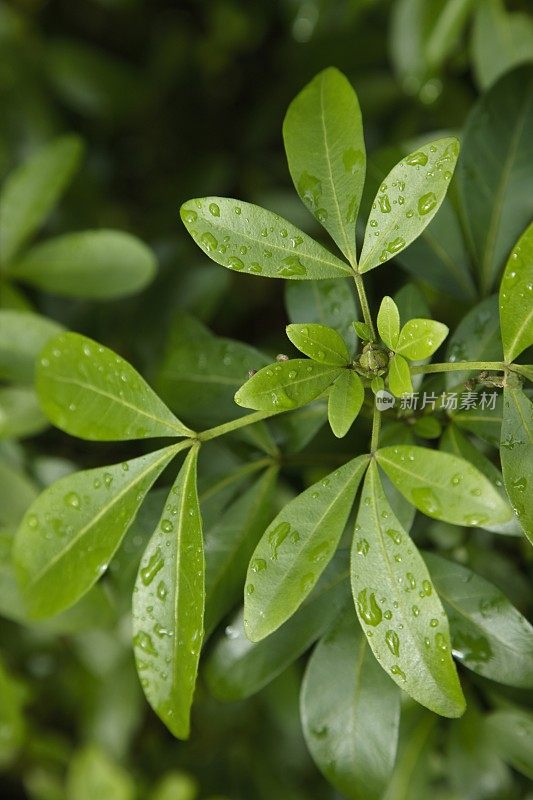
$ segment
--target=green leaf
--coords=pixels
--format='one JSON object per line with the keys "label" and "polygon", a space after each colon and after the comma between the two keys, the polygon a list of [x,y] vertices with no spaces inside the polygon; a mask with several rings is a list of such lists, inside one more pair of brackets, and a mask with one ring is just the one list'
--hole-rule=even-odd
{"label": "green leaf", "polygon": [[198,447],[194,447],[187,456],[170,492],[159,523],[150,540],[141,561],[133,595],[133,639],[137,669],[145,695],[153,709],[172,733],[179,738],[188,738],[190,730],[190,714],[202,642],[205,593],[202,524],[198,499],[196,476]]}
{"label": "green leaf", "polygon": [[324,425],[327,419],[327,406],[325,400],[318,400],[306,406],[293,412],[272,418],[272,425],[278,434],[282,445],[283,453],[292,454],[302,451]]}
{"label": "green leaf", "polygon": [[345,277],[353,274],[350,267],[289,222],[281,217],[256,205],[222,197],[206,197],[187,201],[181,208],[181,218],[186,228],[197,243],[215,262],[235,271],[244,271],[265,277],[301,280]]}
{"label": "green leaf", "polygon": [[374,341],[374,337],[371,329],[369,325],[365,323],[358,321],[354,321],[353,326],[355,331],[357,335],[362,341],[367,342]]}
{"label": "green leaf", "polygon": [[236,603],[242,595],[242,587],[245,581],[248,564],[258,540],[272,517],[272,500],[278,472],[277,467],[271,467],[246,491],[242,494],[227,508],[214,526],[206,532],[205,541],[206,575],[206,594],[205,625],[206,631],[211,631],[220,620]]}
{"label": "green leaf", "polygon": [[69,763],[66,785],[66,789],[69,800],[91,800],[96,796],[102,798],[113,798],[113,800],[134,800],[135,794],[135,787],[132,779],[127,771],[111,760],[105,752],[94,744],[90,744],[74,753]]}
{"label": "green leaf", "polygon": [[400,397],[404,394],[412,394],[413,388],[409,366],[407,361],[401,355],[395,354],[389,364],[389,371],[388,375],[389,389],[396,397]]}
{"label": "green leaf", "polygon": [[499,300],[500,320],[505,359],[510,363],[527,348],[533,344],[533,223],[531,223],[516,244],[507,262],[500,288]]}
{"label": "green leaf", "polygon": [[498,754],[515,769],[533,781],[533,714],[521,709],[511,707],[498,710],[488,715],[485,720],[485,727]]}
{"label": "green leaf", "polygon": [[[309,660],[302,686],[301,701],[301,714],[304,736],[313,759],[330,783],[344,796],[353,800],[379,800],[387,786],[395,762],[400,716],[400,692],[377,663],[356,621],[352,606],[340,619],[333,629],[320,640]],[[332,681],[332,666],[335,675]]]}
{"label": "green leaf", "polygon": [[37,487],[20,468],[1,457],[0,462],[0,526],[17,526],[22,518],[26,510],[38,495]]}
{"label": "green leaf", "polygon": [[305,323],[304,325],[292,324],[286,326],[286,333],[291,342],[303,353],[317,362],[334,366],[347,366],[350,362],[350,355],[343,339],[337,331],[327,326],[314,323]]}
{"label": "green leaf", "polygon": [[25,684],[13,675],[6,669],[2,661],[0,661],[0,723],[3,733],[0,748],[0,765],[4,772],[16,758],[24,742],[26,731],[26,723],[24,709],[28,699],[28,692]]}
{"label": "green leaf", "polygon": [[385,178],[375,198],[367,225],[359,268],[361,272],[365,272],[392,258],[416,239],[435,215],[445,195],[454,170],[459,152],[459,141],[453,137],[436,140],[423,146],[400,161]]}
{"label": "green leaf", "polygon": [[436,417],[427,415],[417,418],[413,426],[413,432],[419,437],[427,439],[435,439],[439,438],[442,432],[442,426],[439,420]]}
{"label": "green leaf", "polygon": [[380,480],[376,463],[372,461],[365,479],[352,547],[351,568],[352,590],[358,616],[371,648],[381,665],[399,686],[422,705],[443,716],[456,717],[463,713],[465,706],[463,695],[452,659],[447,619],[422,558],[408,535],[397,520],[386,498]]}
{"label": "green leaf", "polygon": [[306,359],[293,359],[263,368],[247,381],[243,385],[235,394],[235,402],[242,407],[271,412],[289,410],[309,403],[325,391],[342,372],[342,368],[319,363]]}
{"label": "green leaf", "polygon": [[283,125],[283,135],[290,173],[299,196],[311,212],[326,229],[349,261],[355,264],[355,228],[365,177],[366,157],[361,114],[357,97],[347,78],[336,69],[331,67],[319,73],[297,96],[289,106]]}
{"label": "green leaf", "polygon": [[311,591],[334,554],[347,521],[356,492],[369,460],[369,456],[359,456],[307,489],[286,505],[270,524],[254,551],[249,567],[245,589],[245,609],[244,624],[247,636],[253,641],[260,641],[281,626],[298,608]]}
{"label": "green leaf", "polygon": [[47,342],[62,331],[61,325],[43,316],[31,313],[13,310],[0,310],[0,379],[11,380],[20,383],[32,384],[34,379],[34,372],[36,359],[42,349]]}
{"label": "green leaf", "polygon": [[93,299],[111,299],[128,295],[140,291],[151,281],[155,274],[156,264],[152,251],[137,238],[124,232],[109,230],[95,230],[63,235],[46,241],[33,247],[13,263],[9,271],[12,277],[45,291],[60,295]]}
{"label": "green leaf", "polygon": [[442,11],[437,18],[425,44],[425,54],[429,71],[434,72],[439,70],[449,55],[456,47],[474,4],[476,0],[450,0],[442,6]]}
{"label": "green leaf", "polygon": [[[195,779],[187,773],[181,772],[177,770],[172,770],[164,775],[158,782],[154,790],[149,794],[149,800],[195,800],[198,796],[198,785]],[[216,800],[216,798],[211,799]]]}
{"label": "green leaf", "polygon": [[376,456],[380,465],[397,488],[414,506],[428,516],[458,525],[481,526],[487,523],[505,522],[509,520],[509,508],[500,495],[487,478],[468,462],[453,455],[424,448],[401,445],[397,447],[388,447],[378,450]]}
{"label": "green leaf", "polygon": [[472,49],[473,65],[478,85],[485,90],[498,78],[520,63],[531,61],[533,50],[533,22],[527,13],[508,13],[502,0],[485,0],[481,3],[477,3],[472,36]]}
{"label": "green leaf", "polygon": [[334,383],[329,393],[328,402],[328,418],[332,431],[337,438],[341,438],[345,436],[359,413],[364,399],[364,388],[360,378],[353,370],[344,370]]}
{"label": "green leaf", "polygon": [[44,147],[12,173],[4,184],[0,199],[0,257],[3,264],[8,264],[32,235],[44,221],[70,181],[77,168],[82,152],[81,140],[75,136],[63,136]]}
{"label": "green leaf", "polygon": [[[498,298],[494,295],[483,300],[470,309],[461,321],[447,343],[446,360],[452,363],[464,361],[501,361],[503,356],[500,332],[498,322]],[[478,372],[467,371],[461,372],[451,371],[445,373],[446,388],[450,389],[463,383],[470,377],[477,376]]]}
{"label": "green leaf", "polygon": [[181,443],[120,464],[78,472],[61,479],[45,490],[30,507],[24,517],[16,535],[13,553],[14,560],[29,613],[35,618],[50,616],[74,604],[98,579],[106,569],[146,494],[158,476],[185,443]]}
{"label": "green leaf", "polygon": [[454,423],[463,429],[473,433],[480,438],[492,445],[498,447],[500,443],[503,414],[503,395],[498,392],[493,409],[490,400],[483,409],[479,406],[470,408],[465,408],[452,412],[451,417]]}
{"label": "green leaf", "polygon": [[378,331],[384,343],[392,350],[394,350],[400,333],[400,317],[398,309],[393,299],[389,296],[385,296],[382,301],[378,312],[377,321]]}
{"label": "green leaf", "polygon": [[48,422],[41,409],[34,389],[28,386],[9,386],[0,388],[0,439],[11,438],[23,438],[35,435],[48,427]]}
{"label": "green leaf", "polygon": [[297,613],[269,637],[255,644],[247,638],[244,628],[242,610],[234,617],[226,628],[224,635],[212,650],[207,659],[205,676],[208,687],[212,694],[219,699],[229,701],[247,698],[264,687],[307,650],[318,639],[325,633],[338,616],[348,597],[347,577],[348,573],[345,557],[341,559],[336,556],[326,569],[314,591],[306,599]]}
{"label": "green leaf", "polygon": [[500,454],[505,488],[525,534],[533,545],[533,495],[529,484],[533,459],[533,404],[520,388],[507,386],[504,390],[504,413],[501,431],[501,445]]}
{"label": "green leaf", "polygon": [[193,433],[177,419],[131,365],[111,350],[86,337],[73,333],[64,333],[51,340],[42,351],[36,374],[36,387],[43,410],[54,425],[72,435],[89,440],[118,440],[139,439],[168,436],[186,436]]}
{"label": "green leaf", "polygon": [[502,684],[523,688],[533,688],[533,628],[502,592],[489,582],[466,567],[431,553],[423,553],[436,589],[444,605],[449,621],[455,658],[476,673]]}
{"label": "green leaf", "polygon": [[201,430],[241,416],[244,412],[234,403],[234,395],[250,370],[257,370],[266,365],[270,360],[256,349],[240,342],[215,336],[199,322],[180,313],[175,320],[167,340],[164,354],[156,374],[155,388],[176,414],[184,416]]}
{"label": "green leaf", "polygon": [[412,800],[429,796],[434,786],[429,766],[432,760],[432,755],[435,749],[435,736],[438,718],[419,706],[409,705],[402,708],[398,753],[392,777],[382,800]]}
{"label": "green leaf", "polygon": [[533,195],[529,190],[533,177],[533,67],[529,64],[503,76],[481,99],[469,115],[463,137],[462,156],[458,171],[458,186],[464,225],[476,265],[482,291],[487,295],[495,284],[513,246],[533,217]]}
{"label": "green leaf", "polygon": [[449,330],[447,326],[442,323],[428,319],[410,319],[403,327],[400,333],[397,344],[395,348],[396,352],[411,360],[420,360],[430,357],[438,348],[442,343],[448,334]]}
{"label": "green leaf", "polygon": [[[441,438],[440,449],[465,459],[469,462],[487,478],[493,486],[497,488],[504,501],[508,504],[508,499],[503,484],[503,476],[499,469],[461,432],[457,426],[452,423],[448,427]],[[509,521],[505,523],[484,523],[484,529],[507,535],[521,535],[521,528],[517,520],[512,513],[511,507],[509,505]]]}
{"label": "green leaf", "polygon": [[331,279],[319,281],[290,281],[285,284],[285,303],[289,319],[293,323],[299,323],[312,322],[326,325],[337,330],[347,344],[351,354],[355,351],[357,343],[352,326],[353,321],[358,318],[358,310],[356,304],[353,283],[342,279]]}

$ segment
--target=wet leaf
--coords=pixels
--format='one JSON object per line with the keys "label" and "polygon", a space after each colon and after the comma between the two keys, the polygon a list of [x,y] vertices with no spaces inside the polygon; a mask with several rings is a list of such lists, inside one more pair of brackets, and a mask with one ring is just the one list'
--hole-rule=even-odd
{"label": "wet leaf", "polygon": [[[485,299],[473,306],[462,319],[447,343],[446,356],[446,361],[453,363],[464,361],[501,361],[503,356],[501,338],[498,322],[498,301],[495,295]],[[445,373],[446,388],[450,389],[458,386],[470,378],[478,375],[478,372],[466,371],[451,371]]]}
{"label": "wet leaf", "polygon": [[413,388],[409,366],[407,361],[400,355],[394,354],[389,364],[389,371],[388,375],[389,389],[396,397],[400,397],[404,394],[409,394],[413,392]]}
{"label": "wet leaf", "polygon": [[426,448],[401,446],[381,448],[376,454],[379,464],[402,494],[417,508],[428,516],[458,525],[482,526],[486,523],[509,522],[509,507],[487,478],[470,463],[456,456]]}
{"label": "wet leaf", "polygon": [[504,413],[501,434],[501,445],[500,454],[505,488],[525,534],[533,545],[533,495],[531,489],[531,466],[533,462],[533,404],[519,387],[508,386],[504,390]]}
{"label": "wet leaf", "polygon": [[352,370],[344,370],[331,387],[328,398],[328,418],[332,432],[338,439],[345,436],[359,413],[364,399],[364,388],[360,377]]}
{"label": "wet leaf", "polygon": [[120,464],[78,472],[61,479],[46,489],[31,505],[20,524],[14,543],[13,558],[29,614],[35,619],[51,616],[74,604],[103,574],[137,512],[142,501],[155,480],[183,445],[175,445]]}
{"label": "wet leaf", "polygon": [[352,592],[358,616],[369,644],[382,667],[403,690],[420,703],[436,713],[449,717],[458,717],[464,712],[465,703],[451,655],[451,647],[447,619],[422,558],[409,536],[394,515],[382,488],[376,463],[372,462],[365,478],[352,546],[351,571]]}
{"label": "wet leaf", "polygon": [[533,344],[533,223],[531,223],[515,245],[507,262],[500,288],[499,300],[500,322],[506,362],[511,362],[527,348]]}
{"label": "wet leaf", "polygon": [[484,722],[484,726],[490,737],[491,741],[500,757],[520,773],[533,780],[533,714],[521,709],[511,707],[498,710],[493,712],[487,716]]}
{"label": "wet leaf", "polygon": [[198,245],[212,260],[234,271],[242,271],[265,277],[299,280],[346,277],[352,274],[350,267],[285,219],[256,205],[222,197],[207,197],[187,201],[181,208],[181,218],[185,226]]}
{"label": "wet leaf", "polygon": [[203,636],[203,624],[205,593],[202,524],[198,499],[196,474],[198,447],[193,447],[187,456],[170,491],[158,525],[151,538],[141,560],[133,595],[133,640],[137,669],[144,692],[151,706],[170,731],[178,738],[188,738],[190,731],[190,715]]}
{"label": "wet leaf", "polygon": [[189,435],[191,431],[178,420],[131,365],[111,350],[86,337],[73,333],[64,333],[52,339],[42,351],[37,370],[36,385],[42,407],[53,424],[72,435],[91,440],[120,440]]}
{"label": "wet leaf", "polygon": [[260,641],[278,628],[295,612],[312,590],[335,552],[347,521],[356,492],[369,460],[369,456],[359,456],[310,487],[286,505],[270,524],[256,547],[251,559],[246,580],[244,620],[246,635],[253,641]]}
{"label": "wet leaf", "polygon": [[247,381],[235,394],[235,403],[246,408],[265,411],[283,411],[303,406],[315,399],[330,386],[342,371],[342,368],[319,363],[306,359],[293,359],[263,368]]}
{"label": "wet leaf", "polygon": [[396,352],[411,360],[420,360],[430,357],[438,348],[442,343],[448,334],[449,330],[447,326],[442,323],[428,319],[417,319],[416,318],[408,321],[403,327],[400,333],[395,349]]}
{"label": "wet leaf", "polygon": [[[359,627],[352,606],[342,616],[333,628],[317,644],[307,666],[301,694],[301,713],[304,735],[313,759],[328,780],[346,797],[355,800],[379,800],[387,786],[395,762],[400,716],[400,692],[377,663],[368,644]],[[335,679],[332,681],[332,664],[335,670]]]}
{"label": "wet leaf", "polygon": [[394,350],[396,346],[400,331],[400,317],[398,309],[393,299],[389,296],[385,296],[382,301],[378,312],[377,321],[378,331],[383,341],[389,349]]}
{"label": "wet leaf", "polygon": [[344,341],[338,332],[330,327],[314,323],[305,323],[304,325],[296,324],[291,324],[286,327],[286,333],[291,342],[303,353],[317,362],[334,366],[347,366],[350,362],[350,355]]}
{"label": "wet leaf", "polygon": [[283,124],[283,135],[290,173],[299,196],[310,211],[329,233],[349,261],[355,264],[355,228],[365,177],[366,157],[361,114],[357,97],[347,78],[336,69],[331,67],[319,73],[297,96],[290,105]]}
{"label": "wet leaf", "polygon": [[361,272],[365,272],[392,258],[416,239],[435,215],[447,191],[459,153],[459,141],[453,137],[436,140],[423,146],[400,161],[390,172],[382,183],[374,201],[367,225],[359,268]]}

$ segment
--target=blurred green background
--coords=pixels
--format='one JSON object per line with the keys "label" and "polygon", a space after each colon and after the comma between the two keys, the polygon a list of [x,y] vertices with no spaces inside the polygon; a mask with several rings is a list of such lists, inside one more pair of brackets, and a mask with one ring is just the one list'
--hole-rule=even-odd
{"label": "blurred green background", "polygon": [[[44,144],[63,132],[79,133],[86,145],[84,164],[42,233],[47,235],[90,228],[113,227],[132,232],[154,248],[160,266],[155,282],[141,294],[121,301],[97,302],[59,298],[34,291],[3,305],[29,303],[34,309],[119,351],[149,377],[164,344],[170,322],[178,310],[187,310],[206,322],[214,332],[276,351],[286,320],[282,283],[235,275],[209,263],[179,223],[178,208],[187,198],[213,194],[240,197],[281,213],[309,233],[321,234],[293,190],[282,150],[281,125],[287,105],[304,84],[325,66],[335,65],[346,74],[359,94],[368,153],[435,131],[459,130],[479,95],[506,68],[528,57],[532,40],[500,48],[497,27],[508,23],[507,14],[526,14],[531,3],[460,0],[200,0],[177,2],[158,0],[16,0],[0,3],[0,179]],[[181,800],[228,798],[232,800],[318,800],[338,797],[319,775],[305,750],[297,710],[301,665],[295,664],[249,702],[225,705],[214,702],[200,685],[194,719],[195,733],[191,743],[177,743],[147,708],[134,673],[127,622],[122,629],[103,600],[97,627],[80,633],[75,619],[33,628],[2,621],[0,640],[10,672],[0,671],[0,693],[14,704],[4,713],[15,731],[15,747],[6,747],[0,726],[0,793],[8,800],[84,800],[83,781],[76,782],[76,770],[95,771],[100,788],[91,800],[130,799],[134,780],[138,799]],[[26,445],[46,482],[63,468],[48,453],[85,465],[120,459],[128,446],[87,445],[50,430]],[[443,295],[440,305],[446,321],[457,321],[468,306]],[[430,767],[437,780],[445,768],[437,755]],[[135,555],[142,540],[134,529],[128,539]],[[390,291],[400,287],[406,275],[397,270]],[[62,778],[70,763],[70,782],[66,795]],[[407,726],[416,723],[416,709],[406,713]],[[519,574],[511,576],[518,594],[522,589]],[[92,749],[78,750],[86,741],[97,742]],[[517,27],[529,29],[520,16]]]}

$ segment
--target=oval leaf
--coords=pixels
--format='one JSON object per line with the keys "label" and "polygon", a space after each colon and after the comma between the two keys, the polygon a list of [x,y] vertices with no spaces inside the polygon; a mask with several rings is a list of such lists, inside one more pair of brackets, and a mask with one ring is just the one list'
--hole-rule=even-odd
{"label": "oval leaf", "polygon": [[134,518],[143,499],[158,476],[177,453],[181,445],[175,445],[135,459],[111,466],[78,472],[61,479],[49,487],[38,497],[25,514],[15,538],[13,556],[26,603],[31,616],[37,618],[51,616],[74,604],[102,575]]}
{"label": "oval leaf", "polygon": [[145,695],[155,712],[174,735],[183,739],[188,737],[190,730],[190,714],[203,636],[204,592],[204,561],[201,518],[197,490],[196,474],[198,447],[194,447],[187,456],[171,490],[160,521],[148,544],[141,561],[133,595],[133,639],[137,668]]}
{"label": "oval leaf", "polygon": [[341,438],[346,435],[358,414],[364,399],[364,388],[360,377],[352,370],[344,370],[334,383],[330,391],[328,399],[328,418],[332,431],[337,438]]}
{"label": "oval leaf", "polygon": [[232,270],[246,272],[272,278],[284,278],[297,280],[345,277],[353,274],[349,266],[340,260],[306,234],[281,217],[256,205],[222,197],[208,197],[189,201],[180,210],[182,221],[193,238],[212,260]]}
{"label": "oval leaf", "polygon": [[400,397],[404,394],[412,394],[413,388],[409,366],[407,361],[401,355],[395,354],[392,358],[389,365],[388,381],[390,390],[396,397]]}
{"label": "oval leaf", "polygon": [[533,688],[533,627],[495,586],[469,569],[434,554],[424,553],[424,558],[431,574],[432,579],[446,610],[450,626],[454,656],[467,667],[478,674],[502,684],[523,688]]}
{"label": "oval leaf", "polygon": [[289,106],[283,125],[283,135],[290,173],[299,196],[311,212],[330,234],[348,260],[355,264],[355,227],[365,178],[366,158],[361,114],[357,97],[347,78],[335,68],[328,68],[319,73],[297,96]]}
{"label": "oval leaf", "polygon": [[433,218],[446,194],[459,153],[459,141],[452,137],[437,140],[420,147],[417,151],[408,155],[397,164],[386,177],[375,198],[367,225],[359,269],[365,272],[392,258],[416,239]]}
{"label": "oval leaf", "polygon": [[378,462],[399,491],[417,508],[428,516],[458,525],[481,526],[487,523],[507,522],[510,518],[508,506],[486,477],[471,464],[463,459],[450,454],[424,448],[401,445],[396,447],[386,447],[377,451]]}
{"label": "oval leaf", "polygon": [[507,386],[504,390],[504,415],[502,425],[500,454],[505,488],[525,534],[533,545],[533,495],[531,489],[531,466],[533,462],[533,404],[520,388]]}
{"label": "oval leaf", "polygon": [[193,433],[177,419],[130,364],[115,353],[90,339],[75,333],[64,333],[51,340],[43,350],[37,369],[36,385],[42,407],[54,425],[72,435],[86,439],[101,441],[139,439],[168,436],[186,436]]}
{"label": "oval leaf", "polygon": [[384,494],[376,464],[371,462],[363,488],[361,503],[356,523],[351,560],[352,591],[359,619],[376,658],[398,685],[420,703],[436,713],[449,717],[458,717],[464,712],[465,703],[451,655],[451,648],[447,619],[422,558],[408,535],[397,520]]}
{"label": "oval leaf", "polygon": [[358,486],[369,460],[369,456],[360,456],[313,485],[285,506],[268,527],[253,554],[248,571],[245,592],[245,612],[244,623],[247,636],[253,641],[259,641],[274,631],[292,615],[311,591],[334,554],[348,518]]}
{"label": "oval leaf", "polygon": [[337,331],[327,326],[314,323],[305,323],[304,325],[294,324],[286,325],[286,333],[291,342],[304,354],[318,362],[334,366],[347,366],[350,362],[350,355],[343,339]]}
{"label": "oval leaf", "polygon": [[246,408],[264,411],[283,411],[303,406],[315,399],[331,385],[341,372],[342,368],[319,363],[306,359],[293,359],[263,368],[247,381],[235,394],[235,403]]}
{"label": "oval leaf", "polygon": [[515,246],[507,262],[500,289],[499,302],[501,331],[505,358],[510,363],[527,348],[533,344],[533,223],[531,223]]}
{"label": "oval leaf", "polygon": [[[351,800],[379,800],[388,784],[395,763],[400,716],[400,691],[380,667],[358,625],[352,607],[341,618],[334,628],[321,639],[308,662],[301,693],[301,714],[304,736],[315,763],[336,789]],[[335,675],[332,681],[332,667]]]}
{"label": "oval leaf", "polygon": [[65,189],[77,167],[82,153],[81,140],[75,136],[66,136],[55,140],[43,148],[11,174],[4,185],[0,198],[0,258],[3,264],[9,263],[21,248],[42,223]]}
{"label": "oval leaf", "polygon": [[378,312],[377,321],[378,331],[383,341],[391,350],[395,349],[400,331],[400,317],[398,309],[393,299],[389,296],[385,296],[382,301]]}
{"label": "oval leaf", "polygon": [[109,299],[125,296],[141,290],[151,281],[155,274],[156,264],[152,251],[137,238],[124,232],[109,230],[96,230],[64,235],[47,241],[32,248],[10,267],[10,274],[15,278],[45,291],[60,295],[94,299]]}
{"label": "oval leaf", "polygon": [[398,353],[411,360],[421,360],[430,357],[438,348],[442,343],[448,334],[449,330],[447,326],[442,323],[428,319],[411,319],[403,327],[400,333],[395,350]]}

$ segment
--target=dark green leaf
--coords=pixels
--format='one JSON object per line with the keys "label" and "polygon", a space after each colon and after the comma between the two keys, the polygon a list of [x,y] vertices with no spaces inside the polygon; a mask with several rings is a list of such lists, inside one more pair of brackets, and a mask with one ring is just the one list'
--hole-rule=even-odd
{"label": "dark green leaf", "polygon": [[343,279],[332,279],[319,281],[299,282],[293,281],[285,283],[285,302],[288,316],[292,323],[299,323],[312,322],[327,325],[338,331],[348,346],[352,354],[356,348],[356,338],[353,331],[352,324],[358,317],[353,285],[351,281],[347,281]]}
{"label": "dark green leaf", "polygon": [[507,708],[496,711],[487,716],[485,720],[485,727],[498,754],[515,769],[533,781],[533,715],[522,709]]}
{"label": "dark green leaf", "polygon": [[40,315],[26,312],[11,310],[1,310],[0,315],[0,378],[21,383],[33,383],[35,364],[37,357],[44,346],[50,339],[60,333],[62,329],[61,325]]}
{"label": "dark green leaf", "polygon": [[501,432],[501,461],[505,488],[525,534],[533,545],[533,494],[528,483],[531,479],[531,466],[533,462],[533,404],[520,388],[508,386],[504,390],[504,415]]}

